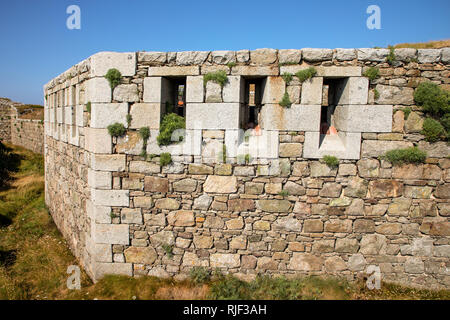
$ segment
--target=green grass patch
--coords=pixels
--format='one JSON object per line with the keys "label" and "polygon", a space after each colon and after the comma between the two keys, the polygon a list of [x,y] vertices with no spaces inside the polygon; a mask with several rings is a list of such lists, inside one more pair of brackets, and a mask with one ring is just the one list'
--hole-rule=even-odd
{"label": "green grass patch", "polygon": [[157,137],[157,142],[159,146],[164,145],[169,145],[173,143],[179,142],[183,140],[182,136],[177,137],[176,141],[172,140],[172,136],[175,130],[181,129],[185,129],[185,118],[182,117],[174,113],[170,113],[165,115],[160,126],[160,131]]}
{"label": "green grass patch", "polygon": [[399,165],[411,163],[415,164],[424,163],[427,156],[426,152],[421,150],[416,147],[409,147],[411,148],[397,149],[387,151],[384,155],[379,158],[386,160],[390,162],[394,165]]}
{"label": "green grass patch", "polygon": [[376,67],[369,67],[365,72],[364,70],[363,76],[367,77],[368,79],[372,81],[376,79],[379,75],[379,69]]}
{"label": "green grass patch", "polygon": [[160,164],[161,166],[165,166],[171,163],[172,163],[171,154],[166,152],[167,153],[161,153],[160,158]]}
{"label": "green grass patch", "polygon": [[325,155],[322,159],[327,165],[328,167],[333,168],[333,169],[338,167],[339,163],[339,159],[337,157],[328,155]]}
{"label": "green grass patch", "polygon": [[286,85],[289,85],[290,83],[293,79],[293,75],[292,73],[284,72],[282,75],[283,80],[285,81]]}
{"label": "green grass patch", "polygon": [[425,139],[429,142],[435,142],[446,138],[446,132],[444,128],[441,124],[441,123],[431,118],[426,118],[423,123],[423,128],[421,133],[425,136]]}
{"label": "green grass patch", "polygon": [[116,122],[117,123],[112,124],[107,127],[108,133],[113,137],[118,137],[122,136],[126,133],[126,129],[124,125]]}
{"label": "green grass patch", "polygon": [[282,99],[279,103],[279,105],[286,108],[290,108],[292,104],[291,100],[290,99],[289,94],[286,92],[285,92]]}
{"label": "green grass patch", "polygon": [[402,109],[402,110],[404,114],[404,120],[407,120],[409,116],[412,111],[413,110],[409,107],[406,107]]}
{"label": "green grass patch", "polygon": [[317,70],[313,67],[309,67],[309,68],[302,70],[298,71],[295,75],[299,80],[301,83],[313,77],[317,74]]}
{"label": "green grass patch", "polygon": [[424,112],[429,114],[435,117],[439,117],[444,115],[450,112],[450,93],[447,91],[441,88],[436,84],[431,82],[421,82],[417,88],[414,93],[414,99],[417,105],[421,107]]}
{"label": "green grass patch", "polygon": [[120,82],[122,76],[119,70],[112,68],[113,69],[109,69],[106,74],[105,77],[108,81],[112,90],[113,89],[118,85],[121,83]]}
{"label": "green grass patch", "polygon": [[223,70],[219,70],[217,71],[208,73],[203,76],[204,86],[206,86],[207,82],[212,81],[219,84],[222,87],[227,83],[228,79],[226,72]]}

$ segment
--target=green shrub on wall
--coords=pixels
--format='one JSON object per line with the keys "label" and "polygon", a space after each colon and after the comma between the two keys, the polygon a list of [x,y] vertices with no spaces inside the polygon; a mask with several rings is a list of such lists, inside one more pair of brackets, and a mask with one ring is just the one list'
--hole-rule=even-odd
{"label": "green shrub on wall", "polygon": [[313,67],[309,67],[309,68],[302,70],[299,71],[295,74],[297,78],[298,78],[300,82],[303,82],[315,76],[317,73],[316,69]]}
{"label": "green shrub on wall", "polygon": [[120,71],[114,68],[110,69],[109,69],[105,76],[105,77],[109,82],[111,89],[113,89],[118,85],[120,84],[121,75]]}
{"label": "green shrub on wall", "polygon": [[163,166],[167,165],[171,163],[172,163],[171,154],[169,153],[161,153],[160,158],[160,165]]}
{"label": "green shrub on wall", "polygon": [[205,74],[203,78],[204,82],[204,86],[206,86],[207,82],[212,81],[217,83],[222,87],[225,85],[228,80],[228,78],[226,72],[222,70],[218,70],[218,71]]}
{"label": "green shrub on wall", "polygon": [[109,134],[114,137],[118,137],[122,136],[126,133],[126,129],[124,125],[120,123],[116,123],[112,124],[107,127],[108,131]]}
{"label": "green shrub on wall", "polygon": [[427,156],[426,152],[421,150],[416,147],[409,147],[411,148],[397,149],[391,150],[387,152],[382,156],[380,157],[382,160],[386,160],[390,162],[394,165],[399,165],[409,163],[416,163],[416,164],[425,162]]}
{"label": "green shrub on wall", "polygon": [[282,99],[279,103],[279,105],[283,107],[290,108],[292,104],[291,100],[290,99],[289,94],[286,92],[285,92]]}
{"label": "green shrub on wall", "polygon": [[328,155],[325,155],[323,158],[323,160],[327,165],[328,166],[333,169],[338,167],[339,163],[339,159],[337,157]]}
{"label": "green shrub on wall", "polygon": [[427,141],[430,142],[435,142],[440,140],[446,137],[446,135],[444,127],[437,121],[431,118],[426,118],[423,123],[423,129],[421,133],[425,136]]}
{"label": "green shrub on wall", "polygon": [[379,75],[379,69],[375,67],[371,67],[364,71],[363,76],[367,77],[368,79],[372,81],[376,79]]}
{"label": "green shrub on wall", "polygon": [[185,119],[182,117],[174,113],[171,113],[164,116],[163,120],[160,126],[160,132],[157,138],[157,142],[159,146],[164,145],[169,145],[176,142],[183,141],[181,136],[179,141],[172,141],[172,135],[175,130],[180,129],[185,129]]}

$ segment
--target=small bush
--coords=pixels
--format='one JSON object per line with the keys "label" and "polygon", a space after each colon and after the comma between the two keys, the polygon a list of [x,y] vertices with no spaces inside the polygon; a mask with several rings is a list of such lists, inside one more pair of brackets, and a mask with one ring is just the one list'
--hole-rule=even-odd
{"label": "small bush", "polygon": [[368,79],[372,81],[376,79],[379,75],[379,69],[375,67],[369,67],[363,74],[363,76],[367,77]]}
{"label": "small bush", "polygon": [[167,153],[161,153],[160,158],[160,164],[161,166],[165,166],[171,163],[172,163],[171,154],[166,152]]}
{"label": "small bush", "polygon": [[315,76],[317,73],[316,69],[313,67],[309,67],[309,68],[302,70],[299,71],[295,74],[297,78],[298,78],[300,82],[303,82]]}
{"label": "small bush", "polygon": [[162,244],[162,247],[163,249],[171,260],[172,256],[173,258],[173,245],[166,244]]}
{"label": "small bush", "polygon": [[283,107],[290,108],[292,104],[292,102],[290,100],[289,94],[286,92],[285,92],[282,99],[279,103],[279,105]]}
{"label": "small bush", "polygon": [[286,85],[289,85],[290,83],[293,79],[293,75],[292,73],[284,72],[282,75],[283,80],[285,81]]}
{"label": "small bush", "polygon": [[130,114],[127,114],[126,117],[126,119],[128,127],[132,126],[131,125],[132,117]]}
{"label": "small bush", "polygon": [[114,68],[110,69],[109,69],[105,76],[105,77],[109,82],[111,89],[113,89],[118,85],[120,84],[121,75],[120,71]]}
{"label": "small bush", "polygon": [[426,118],[423,123],[423,127],[422,134],[427,138],[425,139],[429,142],[435,142],[445,137],[445,131],[443,126],[437,121],[431,118]]}
{"label": "small bush", "polygon": [[139,130],[139,134],[144,141],[145,142],[149,139],[150,135],[150,131],[148,127],[141,127]]}
{"label": "small bush", "polygon": [[414,99],[417,105],[421,106],[424,112],[428,113],[434,116],[438,117],[450,112],[450,96],[449,92],[442,89],[436,84],[431,82],[422,82],[417,88],[414,93]]}
{"label": "small bush", "polygon": [[114,137],[118,137],[122,136],[126,133],[126,129],[123,124],[119,123],[116,123],[109,125],[107,128],[110,135]]}
{"label": "small bush", "polygon": [[337,168],[339,164],[339,159],[337,157],[328,155],[326,155],[323,157],[323,161],[331,168]]}
{"label": "small bush", "polygon": [[178,141],[172,141],[172,135],[175,130],[180,129],[185,129],[185,119],[182,117],[174,113],[171,113],[164,116],[163,120],[160,126],[160,131],[157,140],[158,145],[169,145],[175,142],[180,142]]}
{"label": "small bush", "polygon": [[86,105],[86,109],[88,113],[91,113],[91,102],[88,102]]}
{"label": "small bush", "polygon": [[375,88],[373,89],[374,95],[374,99],[377,100],[380,96],[379,91]]}
{"label": "small bush", "polygon": [[190,271],[189,275],[191,280],[195,283],[198,284],[205,283],[209,281],[211,277],[209,270],[204,267],[193,267]]}
{"label": "small bush", "polygon": [[228,63],[227,64],[227,65],[230,69],[235,66],[236,66],[236,62],[230,62]]}
{"label": "small bush", "polygon": [[283,190],[279,192],[278,193],[279,196],[285,197],[289,195],[289,191],[285,190]]}
{"label": "small bush", "polygon": [[388,46],[388,47],[390,51],[387,57],[386,56],[386,61],[389,65],[393,65],[396,60],[395,52],[394,51],[394,47],[392,46]]}
{"label": "small bush", "polygon": [[222,87],[225,85],[228,80],[228,78],[226,72],[222,70],[218,70],[218,71],[205,74],[203,78],[205,87],[207,83],[207,82],[212,81],[217,83]]}
{"label": "small bush", "polygon": [[390,162],[394,165],[398,165],[406,163],[421,163],[425,162],[427,156],[426,152],[421,150],[416,147],[412,147],[408,148],[402,149],[397,149],[391,150],[385,153],[380,159],[386,160]]}

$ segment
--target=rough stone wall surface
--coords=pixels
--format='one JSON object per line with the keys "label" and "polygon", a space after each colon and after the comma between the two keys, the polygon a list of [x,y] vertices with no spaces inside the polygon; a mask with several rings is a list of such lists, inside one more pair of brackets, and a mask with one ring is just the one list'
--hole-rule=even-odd
{"label": "rough stone wall surface", "polygon": [[15,115],[11,120],[11,140],[10,140],[12,144],[21,146],[34,152],[42,154],[44,153],[44,122],[40,120],[20,119]]}
{"label": "rough stone wall surface", "polygon": [[6,142],[10,142],[11,140],[11,114],[12,110],[11,105],[11,100],[7,99],[0,98],[0,140]]}
{"label": "rough stone wall surface", "polygon": [[[57,224],[92,277],[96,280],[107,273],[185,277],[190,267],[199,266],[231,272],[244,279],[251,279],[257,274],[331,274],[354,278],[365,273],[369,264],[381,267],[382,279],[417,286],[436,288],[450,288],[450,165],[448,145],[444,142],[428,143],[420,132],[424,115],[414,103],[413,90],[423,81],[432,81],[448,89],[449,79],[449,48],[435,50],[395,49],[397,60],[391,65],[385,62],[388,49],[317,49],[285,50],[259,49],[255,51],[99,53],[73,67],[43,87],[49,97],[45,114],[47,203]],[[318,159],[322,156],[314,143],[319,141],[317,113],[322,102],[323,78],[350,78],[341,112],[344,151],[339,151],[339,168],[332,169]],[[187,130],[184,144],[160,148],[155,143],[161,113],[164,80],[173,76],[187,76]],[[240,145],[244,150],[232,150],[228,142],[239,139],[239,119],[236,114],[242,106],[240,92],[242,78],[255,76],[266,77],[262,109],[263,140],[253,137]],[[379,158],[386,150],[415,146],[429,153],[425,164],[394,166]],[[315,79],[302,84],[294,81],[287,86],[279,76],[286,71],[293,73],[313,65],[318,71]],[[230,80],[228,86],[203,85],[202,75],[214,70],[226,70]],[[133,118],[125,136],[112,139],[105,129],[110,123],[120,122],[127,126],[126,114]],[[118,68],[123,76],[120,85],[112,91],[103,77],[109,68]],[[146,152],[155,154],[149,160],[140,155],[144,144],[138,133],[140,126],[149,126],[151,133]],[[259,157],[242,159],[255,145],[276,146]],[[290,111],[277,106],[286,89],[294,103]],[[378,67],[381,75],[370,83],[363,76],[368,67]],[[158,155],[162,152],[171,152],[173,163],[161,168]],[[215,153],[224,143],[227,153],[225,164]],[[403,110],[409,106],[413,112],[405,119]],[[85,105],[92,102],[90,113]]]}

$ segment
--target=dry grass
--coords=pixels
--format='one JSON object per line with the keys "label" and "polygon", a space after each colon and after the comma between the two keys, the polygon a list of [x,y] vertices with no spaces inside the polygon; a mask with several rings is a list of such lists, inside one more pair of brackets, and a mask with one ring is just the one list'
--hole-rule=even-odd
{"label": "dry grass", "polygon": [[394,48],[405,48],[426,49],[437,49],[446,47],[450,47],[450,40],[441,40],[437,41],[431,41],[419,43],[403,43],[395,45]]}
{"label": "dry grass", "polygon": [[295,279],[259,277],[250,283],[243,282],[235,278],[218,274],[210,278],[206,272],[204,281],[193,280],[179,281],[149,277],[136,278],[114,275],[107,276],[95,284],[82,271],[81,290],[69,290],[66,286],[67,275],[66,271],[68,266],[78,264],[61,235],[55,226],[44,204],[44,194],[42,157],[15,146],[14,150],[20,157],[19,171],[12,174],[12,180],[8,189],[0,192],[0,218],[7,215],[10,220],[8,224],[0,228],[0,299],[29,299],[44,300],[51,299],[154,300],[254,299],[326,299],[335,300],[398,299],[439,299],[450,300],[450,290],[437,291],[412,289],[392,284],[383,283],[380,290],[368,290],[363,281],[351,282],[336,278],[303,277]]}

